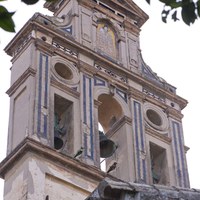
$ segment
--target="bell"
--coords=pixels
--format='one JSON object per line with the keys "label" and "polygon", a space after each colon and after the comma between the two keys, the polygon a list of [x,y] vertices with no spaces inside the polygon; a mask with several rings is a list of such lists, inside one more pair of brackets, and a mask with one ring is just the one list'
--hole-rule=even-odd
{"label": "bell", "polygon": [[56,150],[60,150],[63,146],[64,142],[63,141],[60,137],[56,136],[54,138],[54,147]]}
{"label": "bell", "polygon": [[57,150],[59,150],[63,147],[64,143],[60,133],[60,131],[59,131],[54,128],[54,148]]}
{"label": "bell", "polygon": [[117,148],[117,147],[113,141],[108,139],[105,134],[101,131],[99,131],[100,148],[100,157],[103,158],[107,158],[113,155],[113,154]]}

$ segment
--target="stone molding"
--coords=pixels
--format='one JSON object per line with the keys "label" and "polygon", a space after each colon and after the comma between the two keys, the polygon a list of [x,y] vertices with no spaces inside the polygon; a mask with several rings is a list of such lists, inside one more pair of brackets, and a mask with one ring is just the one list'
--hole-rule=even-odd
{"label": "stone molding", "polygon": [[30,67],[12,84],[12,85],[6,92],[9,96],[10,97],[22,84],[26,81],[29,76],[30,76],[34,77],[36,73],[36,70]]}
{"label": "stone molding", "polygon": [[150,135],[168,144],[171,144],[172,139],[171,138],[166,135],[168,134],[162,134],[157,131],[150,128],[146,126],[145,129],[145,133]]}
{"label": "stone molding", "polygon": [[109,139],[110,138],[114,135],[116,131],[120,129],[123,125],[127,123],[127,124],[131,126],[132,124],[132,119],[126,116],[123,116],[122,118],[117,121],[117,123],[115,123],[111,129],[106,133],[106,137],[107,135]]}
{"label": "stone molding", "polygon": [[168,117],[170,117],[174,119],[179,121],[180,123],[184,115],[179,111],[178,111],[175,109],[168,106],[166,110],[166,112],[168,115]]}
{"label": "stone molding", "polygon": [[62,92],[68,93],[74,97],[78,99],[80,97],[80,93],[76,91],[72,88],[69,87],[62,83],[58,81],[53,77],[51,77],[51,81],[49,82],[51,82],[51,86],[58,88],[58,89],[64,91]]}
{"label": "stone molding", "polygon": [[[166,113],[165,114],[161,108],[156,106],[150,103],[146,102],[145,102],[143,106],[144,114],[145,121],[146,121],[149,126],[155,129],[161,133],[161,134],[165,134],[169,127],[169,123]],[[154,124],[149,118],[148,119],[147,112],[148,110],[152,110],[157,113],[161,120],[161,124],[159,125]]]}
{"label": "stone molding", "polygon": [[89,178],[98,182],[102,180],[106,175],[107,174],[102,171],[101,171],[96,167],[86,164],[72,157],[59,153],[54,149],[42,144],[34,139],[30,137],[27,137],[0,163],[0,177],[4,179],[7,172],[17,165],[15,164],[19,162],[26,155],[32,153],[36,155],[37,157],[41,157],[41,159],[45,159],[50,161],[54,163],[56,162],[56,163],[65,168],[66,168],[67,165],[67,168],[78,173],[83,174]]}
{"label": "stone molding", "polygon": [[[75,63],[69,62],[68,60],[64,59],[61,57],[57,56],[53,56],[51,59],[51,69],[53,76],[61,82],[65,83],[63,84],[73,85],[77,85],[79,82],[80,81],[79,76],[79,70],[77,68],[77,64]],[[67,68],[71,71],[72,75],[71,79],[65,79],[58,74],[55,69],[55,65],[58,63],[61,63],[67,67],[65,68]]]}
{"label": "stone molding", "polygon": [[199,200],[200,198],[200,190],[195,189],[183,188],[176,187],[172,186],[173,187],[158,185],[150,185],[135,183],[126,182],[121,180],[114,180],[106,178],[101,182],[91,195],[87,198],[84,200],[109,200],[113,199],[128,200],[178,200]]}

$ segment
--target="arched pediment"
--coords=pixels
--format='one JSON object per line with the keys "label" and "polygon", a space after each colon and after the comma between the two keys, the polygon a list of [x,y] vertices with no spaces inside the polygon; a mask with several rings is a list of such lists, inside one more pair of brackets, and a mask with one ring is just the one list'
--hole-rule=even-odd
{"label": "arched pediment", "polygon": [[111,26],[107,23],[103,22],[99,22],[97,26],[97,30],[96,41],[97,49],[102,52],[109,56],[111,56],[113,58],[117,58],[118,52],[118,47],[117,38],[115,32]]}

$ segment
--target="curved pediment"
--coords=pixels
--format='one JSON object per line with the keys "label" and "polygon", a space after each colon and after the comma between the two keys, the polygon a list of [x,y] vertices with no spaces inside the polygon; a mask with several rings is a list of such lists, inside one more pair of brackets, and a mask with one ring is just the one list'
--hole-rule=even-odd
{"label": "curved pediment", "polygon": [[[113,12],[114,10],[118,10],[119,11],[118,15],[122,17],[128,15],[133,19],[138,26],[139,27],[140,27],[145,23],[148,18],[148,15],[131,0],[87,0],[77,0],[78,4],[84,4],[90,7],[90,6],[95,7],[95,4],[97,4]],[[69,0],[67,1],[59,0],[58,1],[46,2],[44,6],[46,8],[55,13],[58,15],[60,11],[58,10],[62,10],[66,3],[66,5],[71,1]],[[122,16],[121,14],[122,12]]]}

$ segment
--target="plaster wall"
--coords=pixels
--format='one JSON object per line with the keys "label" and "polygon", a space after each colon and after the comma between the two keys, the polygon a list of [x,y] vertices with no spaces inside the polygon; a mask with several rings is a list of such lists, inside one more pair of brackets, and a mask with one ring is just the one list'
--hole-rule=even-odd
{"label": "plaster wall", "polygon": [[73,169],[68,166],[64,167],[58,163],[54,163],[54,161],[46,160],[39,156],[32,153],[27,153],[24,157],[19,160],[11,170],[7,173],[5,177],[4,200],[28,200],[45,199],[48,195],[49,199],[56,199],[63,200],[67,199],[72,200],[83,200],[97,187],[98,183],[85,176],[84,174],[78,173]]}
{"label": "plaster wall", "polygon": [[13,64],[11,68],[11,86],[26,70],[30,67],[31,67],[35,69],[34,64],[36,61],[36,57],[34,44],[32,43],[31,43],[23,50],[18,58],[13,61]]}
{"label": "plaster wall", "polygon": [[33,128],[34,98],[34,84],[33,86],[34,77],[29,77],[23,84],[22,83],[11,97],[10,102],[10,115],[9,119],[8,136],[7,154],[9,154],[25,137],[31,134],[33,134]]}
{"label": "plaster wall", "polygon": [[92,58],[85,55],[81,53],[79,55],[79,59],[84,62],[91,66],[94,66],[94,59],[92,59]]}
{"label": "plaster wall", "polygon": [[180,106],[176,103],[171,100],[166,98],[166,100],[165,100],[167,105],[174,108],[175,109],[179,111],[181,111]]}
{"label": "plaster wall", "polygon": [[128,82],[130,86],[140,91],[142,91],[142,87],[143,88],[141,84],[139,84],[134,81],[130,79],[129,78]]}
{"label": "plaster wall", "polygon": [[24,157],[18,163],[14,163],[13,168],[7,173],[5,177],[4,192],[4,200],[25,200],[27,199],[28,187],[28,171],[29,173],[28,167],[29,163],[29,159]]}
{"label": "plaster wall", "polygon": [[64,15],[68,14],[70,10],[71,12],[72,8],[74,11],[75,8],[73,6],[73,1],[75,2],[77,1],[72,0],[67,0],[66,2],[65,0],[65,5],[59,12],[56,16],[61,17]]}
{"label": "plaster wall", "polygon": [[135,181],[135,169],[134,165],[135,165],[133,149],[133,140],[132,129],[130,124],[125,122],[120,127],[120,124],[117,130],[113,130],[114,134],[109,138],[117,145],[117,148],[115,152],[112,157],[108,158],[106,161],[107,171],[114,161],[118,162],[117,163],[117,169],[110,173],[111,174],[119,178],[129,182],[134,181]]}

